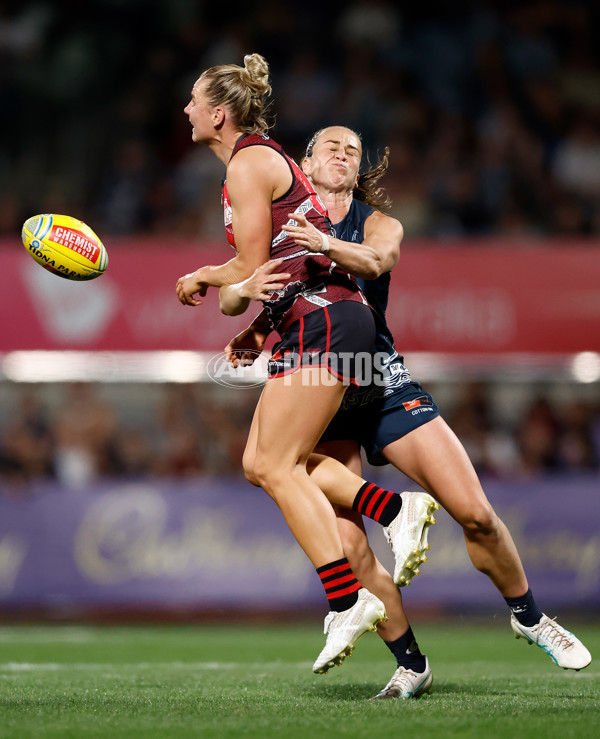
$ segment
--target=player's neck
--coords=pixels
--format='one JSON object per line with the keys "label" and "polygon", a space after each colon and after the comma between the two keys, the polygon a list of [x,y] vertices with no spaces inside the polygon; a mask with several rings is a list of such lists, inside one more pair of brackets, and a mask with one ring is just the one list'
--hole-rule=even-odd
{"label": "player's neck", "polygon": [[218,158],[227,166],[231,157],[234,148],[242,133],[238,131],[221,131],[218,137],[217,135],[207,143],[208,146]]}
{"label": "player's neck", "polygon": [[319,191],[317,192],[327,209],[329,217],[332,223],[339,223],[348,213],[352,203],[353,195],[353,191]]}

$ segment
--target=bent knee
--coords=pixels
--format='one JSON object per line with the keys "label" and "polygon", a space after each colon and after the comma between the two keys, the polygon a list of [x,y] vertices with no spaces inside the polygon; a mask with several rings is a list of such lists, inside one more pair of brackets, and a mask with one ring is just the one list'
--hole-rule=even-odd
{"label": "bent knee", "polygon": [[255,486],[261,488],[270,495],[272,490],[276,485],[277,480],[276,473],[268,464],[262,464],[254,458],[253,460],[247,462],[243,459],[243,469],[246,480]]}
{"label": "bent knee", "polygon": [[255,455],[245,452],[242,459],[242,466],[246,480],[255,486],[260,487],[261,485],[255,470]]}
{"label": "bent knee", "polygon": [[469,510],[468,514],[460,522],[464,530],[467,535],[496,535],[498,531],[499,520],[495,512],[490,504],[486,502],[478,505]]}
{"label": "bent knee", "polygon": [[255,449],[250,450],[245,449],[242,459],[242,465],[245,477],[254,486],[261,487],[268,492],[270,488],[279,484],[295,471],[295,466],[267,452],[263,452]]}
{"label": "bent knee", "polygon": [[254,484],[261,487],[271,495],[274,489],[279,489],[285,487],[286,483],[295,472],[295,466],[286,464],[280,459],[275,459],[272,455],[257,453],[252,463],[248,468],[252,478],[250,481]]}
{"label": "bent knee", "polygon": [[254,486],[261,487],[261,484],[258,478],[255,474],[253,469],[244,467],[244,473],[246,480]]}

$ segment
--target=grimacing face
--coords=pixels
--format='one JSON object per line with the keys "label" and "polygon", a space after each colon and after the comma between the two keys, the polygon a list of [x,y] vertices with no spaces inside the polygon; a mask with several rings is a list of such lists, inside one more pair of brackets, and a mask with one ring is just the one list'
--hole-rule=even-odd
{"label": "grimacing face", "polygon": [[313,146],[311,157],[305,157],[302,162],[302,168],[316,186],[331,187],[337,189],[353,189],[358,180],[358,175],[362,154],[362,146],[359,138],[352,130],[343,127],[336,126],[325,129],[319,136]]}

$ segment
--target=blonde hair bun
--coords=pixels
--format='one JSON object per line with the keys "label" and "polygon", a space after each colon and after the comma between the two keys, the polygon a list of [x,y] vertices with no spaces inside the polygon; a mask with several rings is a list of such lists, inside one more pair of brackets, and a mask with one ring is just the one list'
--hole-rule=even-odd
{"label": "blonde hair bun", "polygon": [[265,58],[261,55],[257,53],[244,55],[244,76],[246,84],[252,89],[254,93],[261,95],[269,95],[271,92],[271,87],[269,83],[269,66]]}

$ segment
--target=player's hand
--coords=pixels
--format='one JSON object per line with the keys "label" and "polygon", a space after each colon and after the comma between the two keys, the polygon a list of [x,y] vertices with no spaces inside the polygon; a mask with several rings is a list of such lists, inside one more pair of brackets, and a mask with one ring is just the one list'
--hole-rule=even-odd
{"label": "player's hand", "polygon": [[226,358],[236,369],[240,364],[243,366],[251,366],[262,351],[266,340],[266,335],[262,333],[250,326],[231,340],[224,350]]}
{"label": "player's hand", "polygon": [[298,213],[292,213],[287,216],[297,222],[297,225],[286,224],[284,227],[285,231],[294,239],[295,243],[313,253],[320,253],[323,249],[323,232],[317,229],[312,223],[308,221],[305,215]]}
{"label": "player's hand", "polygon": [[291,277],[291,273],[275,273],[275,270],[283,263],[284,259],[275,259],[267,262],[257,268],[251,276],[237,286],[240,297],[257,301],[264,301],[271,299],[273,291],[282,290],[285,286],[285,281]]}
{"label": "player's hand", "polygon": [[202,300],[193,297],[194,295],[205,296],[208,288],[207,284],[198,279],[199,269],[195,272],[187,274],[179,278],[176,284],[176,291],[178,298],[183,305],[197,306],[203,304]]}

